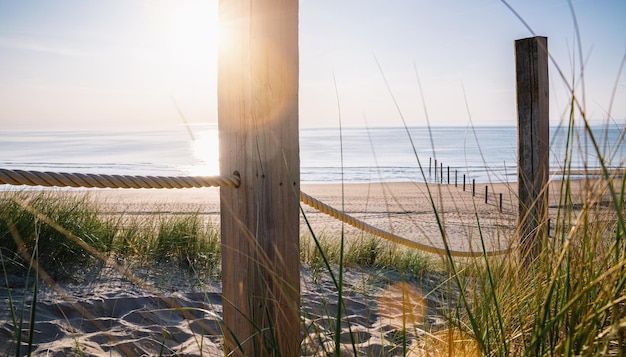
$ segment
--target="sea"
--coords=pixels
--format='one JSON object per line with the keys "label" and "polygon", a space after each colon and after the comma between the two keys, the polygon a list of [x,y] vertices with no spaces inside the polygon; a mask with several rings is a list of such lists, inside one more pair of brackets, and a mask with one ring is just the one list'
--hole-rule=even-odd
{"label": "sea", "polygon": [[[307,183],[424,182],[461,182],[464,175],[467,182],[474,180],[478,183],[495,182],[516,182],[517,129],[512,127],[351,127],[347,128],[313,128],[300,130],[301,182]],[[202,176],[219,174],[217,126],[208,124],[190,127],[178,126],[166,130],[126,131],[66,131],[0,130],[0,169],[105,174],[165,176]],[[581,128],[574,128],[572,151],[567,149],[568,129],[563,127],[552,127],[550,135],[551,145],[550,161],[551,171],[559,171],[563,167],[568,150],[572,169],[595,168],[600,166],[599,156],[603,157],[607,166],[614,168],[624,167],[626,152],[623,126],[592,126],[592,132],[601,154],[595,149],[593,139]]]}

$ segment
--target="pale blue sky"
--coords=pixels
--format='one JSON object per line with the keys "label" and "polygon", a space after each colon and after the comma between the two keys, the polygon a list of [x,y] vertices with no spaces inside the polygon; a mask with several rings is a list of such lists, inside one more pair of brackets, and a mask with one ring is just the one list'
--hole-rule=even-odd
{"label": "pale blue sky", "polygon": [[[216,123],[216,81],[217,1],[95,0],[32,1],[0,1],[0,129],[19,128],[50,129],[144,129],[181,124],[171,97],[175,98],[190,123]],[[300,0],[300,118],[302,127],[338,125],[338,112],[333,75],[336,80],[343,124],[350,126],[393,126],[402,124],[377,65],[378,60],[409,125],[426,125],[415,69],[419,73],[431,125],[467,125],[470,114],[475,125],[516,125],[513,40],[532,35],[504,4],[497,0],[362,0],[358,1]],[[626,47],[626,0],[580,0],[573,2],[582,35],[582,52],[585,59],[586,102],[589,118],[606,119],[612,91]],[[566,0],[510,0],[511,4],[538,34],[549,37],[549,49],[566,76],[572,77],[579,66],[573,20]],[[551,67],[551,121],[558,124],[567,105],[564,85],[555,68]],[[626,77],[625,73],[620,79],[612,116],[621,125],[626,117]],[[469,115],[466,108],[464,94],[469,105]]]}

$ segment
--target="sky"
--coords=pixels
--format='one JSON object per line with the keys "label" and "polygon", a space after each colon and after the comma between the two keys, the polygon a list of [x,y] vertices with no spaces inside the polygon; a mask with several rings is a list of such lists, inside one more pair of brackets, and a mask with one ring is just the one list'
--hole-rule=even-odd
{"label": "sky", "polygon": [[[589,118],[597,122],[611,121],[623,125],[626,118],[626,73],[618,76],[626,50],[626,0],[571,0],[581,36],[578,43],[570,4],[565,0],[509,0],[508,4],[530,25],[530,31],[501,0],[301,0],[299,24],[300,72],[300,127],[338,127],[340,119],[343,126],[402,126],[401,116],[411,125],[516,125],[514,40],[536,35],[547,36],[549,50],[555,61],[550,66],[551,124],[556,125],[565,118],[568,105],[568,85],[573,83]],[[56,0],[0,1],[0,129],[68,130],[99,129],[121,130],[162,128],[181,124],[180,112],[190,124],[217,123],[217,47],[218,33],[217,0]],[[581,56],[584,76],[581,82]],[[615,100],[610,104],[615,87]]]}

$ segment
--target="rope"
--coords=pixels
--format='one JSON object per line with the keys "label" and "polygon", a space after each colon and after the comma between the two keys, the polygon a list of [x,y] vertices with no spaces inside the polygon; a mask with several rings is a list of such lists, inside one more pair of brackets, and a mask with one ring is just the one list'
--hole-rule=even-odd
{"label": "rope", "polygon": [[198,177],[176,176],[138,176],[116,175],[107,175],[72,173],[63,173],[32,171],[14,170],[0,169],[0,184],[36,186],[55,187],[112,188],[153,188],[157,189],[190,188],[227,186],[237,187],[240,181],[238,176],[234,175],[228,176],[204,176]]}
{"label": "rope", "polygon": [[[63,173],[32,171],[0,169],[0,184],[36,186],[55,187],[111,188],[148,188],[163,189],[213,187],[226,186],[239,187],[240,179],[238,175],[222,176],[206,176],[200,177],[178,176],[173,177],[163,176],[143,176],[109,175],[70,173]],[[450,255],[456,257],[479,257],[484,255],[491,256],[506,254],[510,250],[504,250],[485,252],[468,252],[443,249],[421,244],[382,230],[342,212],[300,191],[300,201],[326,214],[363,231],[398,244],[423,251],[440,255]]]}
{"label": "rope", "polygon": [[486,252],[468,252],[438,248],[422,244],[396,235],[382,230],[338,210],[312,197],[303,192],[300,192],[300,200],[307,205],[319,211],[361,230],[389,241],[423,251],[440,255],[448,255],[456,257],[480,257],[485,255],[490,256],[502,255],[510,251],[508,250],[502,250]]}

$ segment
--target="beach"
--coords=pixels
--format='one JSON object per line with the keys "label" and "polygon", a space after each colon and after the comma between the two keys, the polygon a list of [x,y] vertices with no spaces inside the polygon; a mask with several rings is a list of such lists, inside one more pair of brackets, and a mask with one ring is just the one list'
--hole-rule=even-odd
{"label": "beach", "polygon": [[[462,181],[457,184],[431,184],[407,182],[401,183],[373,183],[327,184],[303,184],[301,190],[318,200],[382,230],[387,231],[407,239],[439,248],[443,247],[442,233],[449,240],[450,249],[462,251],[481,250],[479,243],[481,230],[489,248],[496,250],[506,249],[512,244],[511,240],[518,217],[517,183],[476,183],[474,194],[471,182],[467,182],[464,191]],[[104,213],[115,215],[174,214],[199,213],[215,224],[219,224],[219,188],[203,188],[199,189],[164,190],[89,190],[90,197],[102,207]],[[346,237],[362,237],[362,232],[302,203],[304,213],[315,234],[338,238],[343,231]],[[582,201],[587,191],[585,185],[591,187],[599,202],[609,200],[606,188],[594,188],[597,181],[573,180],[569,182],[573,202]],[[549,199],[550,215],[555,215],[560,203],[561,181],[555,180],[549,184]],[[311,234],[301,213],[301,235]]]}
{"label": "beach", "polygon": [[[339,184],[302,184],[302,191],[323,202],[354,217],[383,230],[423,243],[441,247],[441,233],[434,213],[436,209],[453,249],[464,250],[477,248],[468,237],[475,238],[477,233],[473,228],[477,213],[483,229],[492,232],[512,226],[511,222],[517,218],[517,206],[512,203],[516,196],[516,185],[500,183],[476,185],[476,194],[472,195],[472,184],[466,184],[466,191],[459,185],[411,183],[351,183],[343,186]],[[109,214],[141,215],[146,214],[180,214],[197,212],[216,224],[219,224],[219,188],[203,188],[199,189],[165,190],[101,190],[89,191],[90,196]],[[343,227],[345,235],[351,237],[363,234],[359,231],[302,203],[305,216],[316,234],[339,237]],[[309,229],[301,215],[301,234],[309,234]],[[502,212],[500,212],[499,194],[503,196]],[[485,186],[488,186],[488,200],[485,204]]]}
{"label": "beach", "polygon": [[[86,281],[41,284],[35,315],[34,355],[63,356],[75,352],[78,345],[84,355],[222,355],[221,310],[220,281],[197,282],[191,275],[164,267],[127,266],[143,283],[132,282],[125,273],[112,267],[125,267],[124,262],[118,262],[93,272]],[[475,196],[470,185],[463,186],[417,183],[371,183],[367,184],[302,184],[302,191],[369,224],[416,242],[437,247],[443,247],[443,236],[447,237],[451,250],[479,251],[481,233],[490,251],[512,246],[517,213],[516,184],[477,184]],[[402,346],[396,334],[405,330],[410,350],[417,356],[424,351],[423,338],[445,328],[444,306],[455,305],[457,292],[444,272],[433,271],[408,280],[396,273],[364,267],[346,268],[344,290],[346,325],[341,331],[344,350],[350,351],[353,343],[366,355],[376,356],[396,353]],[[219,224],[219,188],[171,190],[63,190],[62,194],[88,194],[101,208],[101,215],[177,215],[197,212],[213,224]],[[331,327],[338,295],[327,273],[319,273],[303,265],[301,275],[301,313],[303,324],[303,355],[316,355],[325,349],[332,350]],[[364,234],[308,207],[302,209],[315,235],[338,239],[343,232],[346,239],[360,238]],[[0,342],[0,354],[11,352],[14,329],[8,308],[0,311]],[[25,282],[15,276],[6,280],[13,300],[29,304],[30,298]],[[550,185],[550,212],[558,208],[560,182],[556,181]],[[4,287],[0,289],[1,306],[7,306],[9,290]],[[582,192],[585,181],[572,181],[572,192]],[[301,218],[301,236],[311,235],[308,227]],[[605,190],[597,190],[599,203],[604,201]],[[401,311],[411,311],[411,319],[407,321]],[[24,316],[23,329],[28,327],[28,317]],[[489,194],[485,203],[485,186]],[[502,193],[502,212],[499,206]]]}

